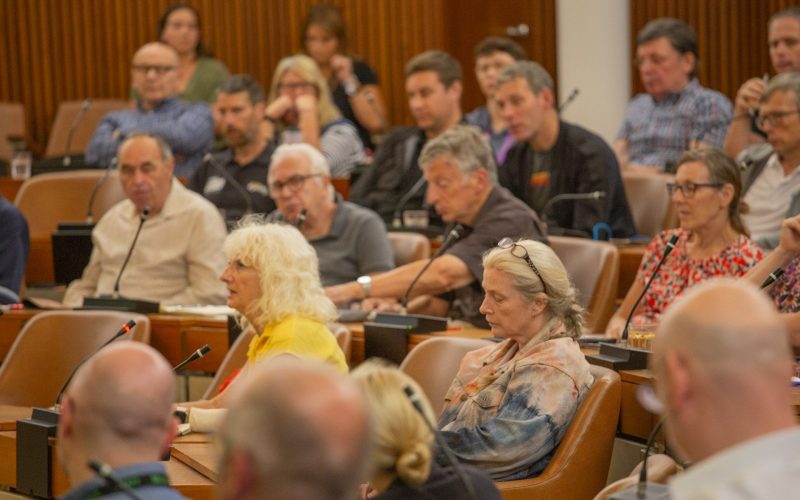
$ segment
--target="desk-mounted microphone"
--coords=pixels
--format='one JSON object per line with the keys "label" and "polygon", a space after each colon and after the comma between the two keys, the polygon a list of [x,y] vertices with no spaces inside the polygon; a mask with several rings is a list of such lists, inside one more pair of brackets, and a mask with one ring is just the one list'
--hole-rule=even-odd
{"label": "desk-mounted microphone", "polygon": [[140,215],[140,221],[135,235],[128,252],[114,283],[113,292],[113,297],[119,297],[120,279],[128,263],[142,228],[150,212],[150,207],[144,207]]}
{"label": "desk-mounted microphone", "polygon": [[434,260],[440,256],[450,247],[463,236],[464,228],[461,224],[456,224],[450,231],[441,246],[429,260],[412,281],[406,291],[401,301],[402,312],[405,313],[407,309],[407,305],[412,289],[420,278],[427,270],[430,267]]}
{"label": "desk-mounted microphone", "polygon": [[184,367],[192,362],[205,356],[211,349],[209,345],[205,344],[200,348],[195,351],[188,357],[173,368],[173,372],[177,372]]}
{"label": "desk-mounted microphone", "polygon": [[778,268],[771,272],[767,277],[761,284],[759,288],[761,289],[765,289],[770,286],[784,275],[786,271],[782,268]]}
{"label": "desk-mounted microphone", "polygon": [[65,167],[69,167],[71,164],[70,150],[74,135],[78,125],[81,121],[91,104],[91,100],[87,98],[82,103],[81,107],[71,123],[68,132],[65,144],[65,149],[62,164]]}

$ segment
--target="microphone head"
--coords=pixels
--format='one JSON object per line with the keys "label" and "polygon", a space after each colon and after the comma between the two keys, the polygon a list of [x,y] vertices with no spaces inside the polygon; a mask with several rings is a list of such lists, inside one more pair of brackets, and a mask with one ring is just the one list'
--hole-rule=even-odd
{"label": "microphone head", "polygon": [[210,345],[206,344],[205,345],[201,347],[199,351],[200,351],[201,355],[204,355],[211,351]]}
{"label": "microphone head", "polygon": [[142,209],[140,218],[141,218],[142,221],[146,220],[149,215],[150,211],[151,211],[150,207],[147,207],[147,206]]}
{"label": "microphone head", "polygon": [[91,104],[91,99],[87,98],[82,102],[81,111],[85,111]]}

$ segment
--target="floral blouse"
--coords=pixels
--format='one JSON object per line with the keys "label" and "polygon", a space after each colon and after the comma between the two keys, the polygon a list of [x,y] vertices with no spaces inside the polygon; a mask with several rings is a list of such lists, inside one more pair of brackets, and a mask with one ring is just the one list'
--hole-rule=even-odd
{"label": "floral blouse", "polygon": [[560,319],[552,318],[524,347],[511,339],[470,352],[462,360],[458,374],[448,390],[439,423],[444,439],[460,461],[484,469],[496,482],[538,476],[549,462],[583,398],[593,383],[588,364],[576,341],[565,335],[566,330]]}
{"label": "floral blouse", "polygon": [[680,235],[675,247],[662,266],[642,300],[634,317],[634,323],[656,322],[674,300],[685,290],[709,278],[720,276],[742,276],[763,257],[762,250],[746,236],[740,235],[736,241],[717,255],[696,259],[691,258],[686,251],[686,245],[690,232],[679,229],[663,231],[656,236],[647,247],[636,277],[638,283],[645,285],[662,255],[671,236],[675,233]]}
{"label": "floral blouse", "polygon": [[770,294],[779,311],[785,313],[792,313],[800,311],[800,268],[800,257],[792,260],[786,268],[784,274],[770,290]]}

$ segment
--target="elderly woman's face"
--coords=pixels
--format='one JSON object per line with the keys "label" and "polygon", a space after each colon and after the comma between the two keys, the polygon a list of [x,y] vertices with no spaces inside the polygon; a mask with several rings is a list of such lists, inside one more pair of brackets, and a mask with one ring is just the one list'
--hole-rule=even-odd
{"label": "elderly woman's face", "polygon": [[228,290],[227,305],[244,315],[248,312],[248,307],[261,297],[262,293],[259,274],[254,267],[244,265],[240,260],[230,260],[220,278],[227,286]]}
{"label": "elderly woman's face", "polygon": [[513,338],[518,341],[523,340],[536,331],[531,329],[534,317],[534,305],[525,301],[523,297],[514,286],[512,278],[506,273],[492,268],[485,268],[482,283],[485,293],[485,297],[479,310],[485,317],[490,326],[493,335],[505,338]]}
{"label": "elderly woman's face", "polygon": [[733,190],[731,185],[726,185],[722,187],[714,187],[706,185],[712,182],[710,173],[707,167],[701,162],[688,162],[680,165],[675,177],[675,182],[678,187],[672,194],[672,201],[675,207],[680,223],[680,227],[686,230],[697,230],[712,229],[714,225],[728,223],[728,207],[731,201]]}

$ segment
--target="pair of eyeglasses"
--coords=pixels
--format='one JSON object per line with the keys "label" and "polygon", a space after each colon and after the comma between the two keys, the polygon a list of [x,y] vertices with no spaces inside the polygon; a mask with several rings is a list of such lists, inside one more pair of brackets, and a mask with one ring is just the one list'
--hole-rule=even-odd
{"label": "pair of eyeglasses", "polygon": [[278,86],[278,90],[282,92],[297,91],[306,91],[316,89],[315,84],[308,82],[297,82],[293,83],[280,83]]}
{"label": "pair of eyeglasses", "polygon": [[145,75],[152,71],[158,75],[162,75],[177,68],[174,66],[150,65],[134,65],[133,70],[137,72]]}
{"label": "pair of eyeglasses", "polygon": [[503,249],[510,249],[511,254],[516,257],[523,259],[540,280],[543,286],[544,293],[547,294],[547,286],[540,272],[534,264],[529,255],[527,249],[523,246],[517,243],[511,237],[505,237],[498,242],[497,247]]}
{"label": "pair of eyeglasses", "polygon": [[666,186],[669,196],[673,196],[676,190],[681,192],[684,198],[693,198],[698,188],[719,188],[725,185],[721,182],[709,183],[686,183],[680,184],[671,182],[666,184]]}
{"label": "pair of eyeglasses", "polygon": [[292,191],[296,191],[302,187],[306,180],[313,177],[320,177],[324,174],[318,174],[296,175],[291,176],[284,181],[274,181],[269,184],[269,191],[272,193],[279,193],[283,188],[287,187]]}
{"label": "pair of eyeglasses", "polygon": [[794,114],[800,113],[800,111],[796,110],[791,111],[773,112],[769,113],[759,114],[756,118],[756,123],[759,128],[763,129],[764,125],[768,124],[771,126],[780,126],[784,124],[785,118]]}

